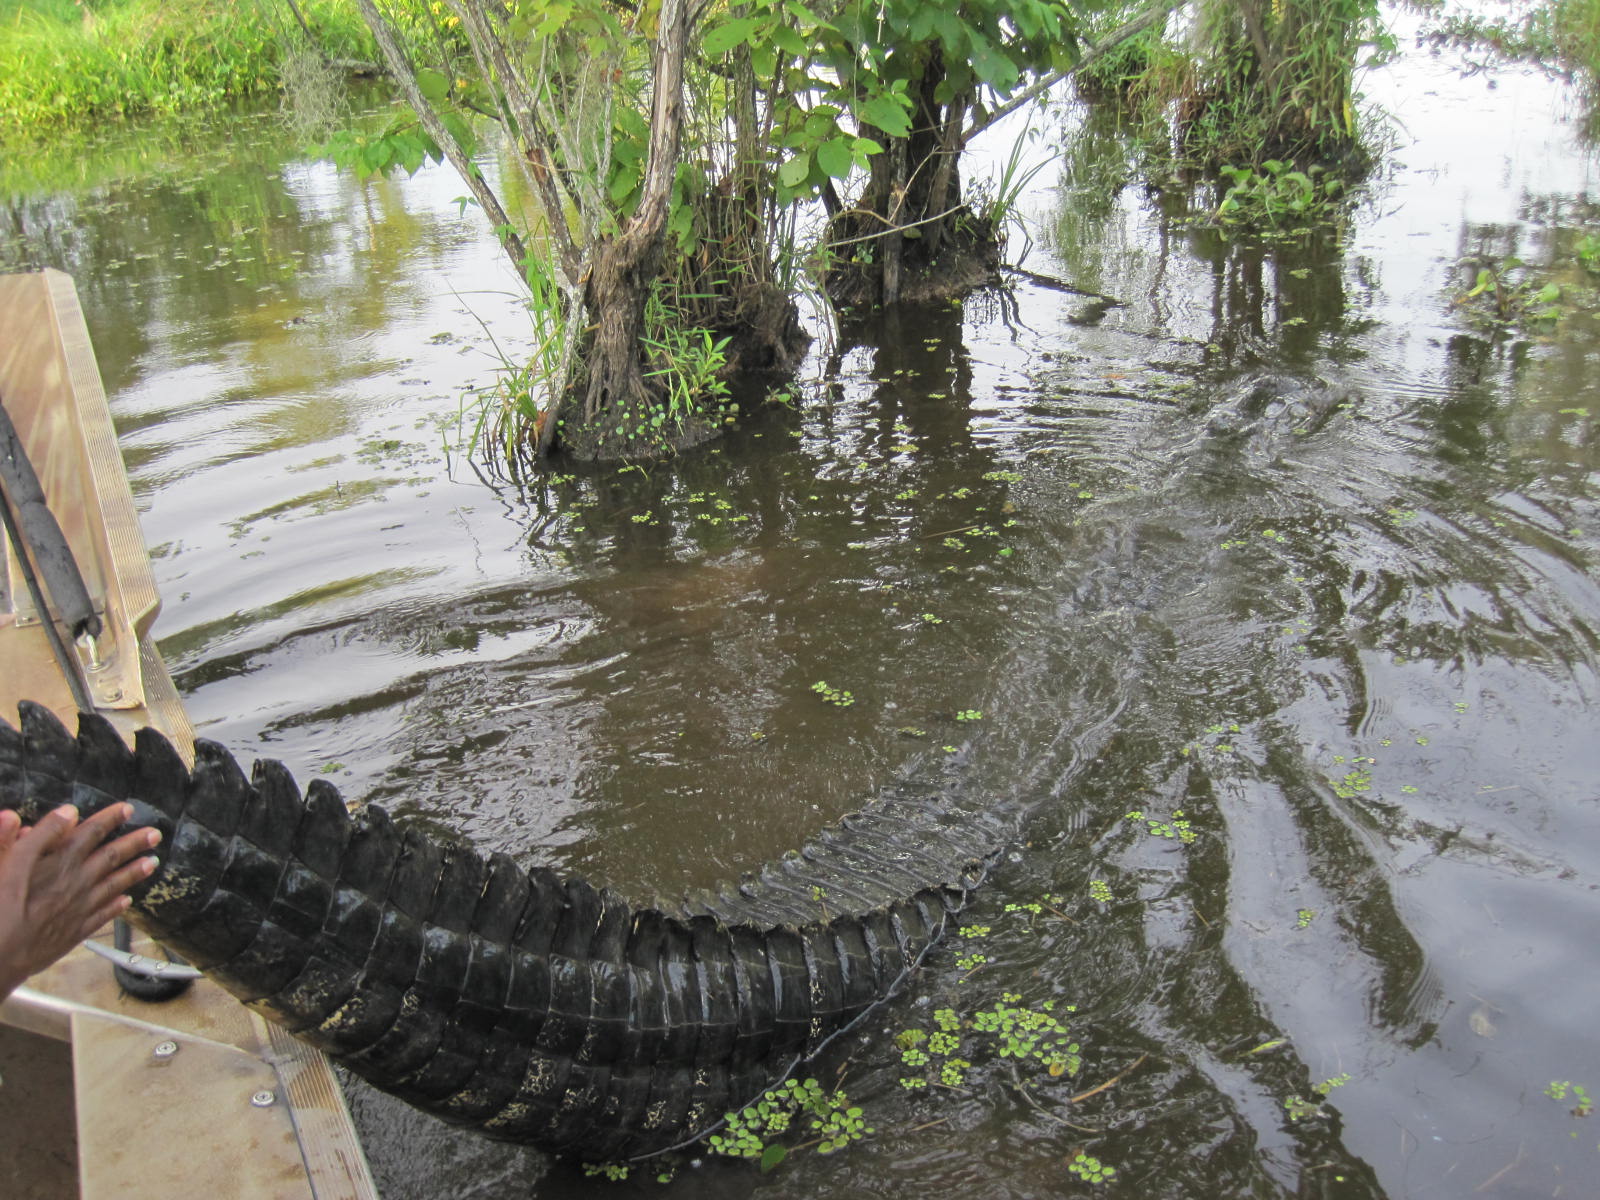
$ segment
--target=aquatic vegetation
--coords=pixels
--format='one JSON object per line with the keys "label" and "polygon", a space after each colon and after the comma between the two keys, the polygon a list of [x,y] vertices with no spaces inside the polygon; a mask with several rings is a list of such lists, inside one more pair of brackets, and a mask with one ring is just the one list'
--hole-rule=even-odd
{"label": "aquatic vegetation", "polygon": [[[911,1091],[933,1085],[959,1089],[974,1065],[969,1056],[988,1056],[1038,1064],[1051,1076],[1075,1076],[1081,1068],[1081,1049],[1052,999],[1032,1007],[1023,1007],[1019,993],[1005,992],[999,1001],[964,1018],[951,1008],[941,1008],[933,1014],[935,1030],[912,1028],[901,1031],[896,1038],[903,1064],[917,1073],[900,1078],[901,1086]],[[1076,1010],[1072,1005],[1061,1009],[1067,1014]]]}
{"label": "aquatic vegetation", "polygon": [[1478,255],[1462,260],[1461,266],[1473,272],[1470,288],[1455,295],[1454,305],[1475,320],[1495,326],[1504,327],[1533,322],[1557,321],[1566,311],[1560,303],[1564,293],[1557,282],[1542,279],[1520,259],[1513,256],[1486,262]]}
{"label": "aquatic vegetation", "polygon": [[1091,898],[1098,903],[1109,904],[1114,900],[1113,894],[1109,886],[1105,881],[1097,879],[1090,881],[1089,887]]}
{"label": "aquatic vegetation", "polygon": [[811,685],[811,690],[821,696],[825,702],[838,707],[849,707],[855,703],[855,698],[849,690],[835,688],[822,679]]}
{"label": "aquatic vegetation", "polygon": [[819,1154],[828,1155],[876,1131],[866,1124],[862,1108],[851,1105],[844,1091],[826,1092],[814,1077],[803,1081],[791,1079],[763,1094],[756,1102],[738,1111],[726,1113],[724,1130],[708,1139],[711,1152],[724,1156],[758,1160],[762,1172],[773,1170],[793,1151],[790,1147],[772,1140],[802,1127],[811,1139],[794,1149],[815,1148]]}
{"label": "aquatic vegetation", "polygon": [[1198,834],[1192,827],[1183,810],[1174,810],[1170,821],[1148,816],[1141,810],[1134,810],[1125,814],[1125,820],[1142,823],[1151,836],[1169,839],[1175,839],[1185,844],[1190,844],[1197,840]]}
{"label": "aquatic vegetation", "polygon": [[1316,164],[1300,171],[1284,160],[1266,159],[1258,167],[1222,165],[1218,172],[1229,183],[1212,217],[1223,225],[1276,227],[1289,223],[1328,220],[1341,214],[1348,195],[1345,183]]}
{"label": "aquatic vegetation", "polygon": [[1371,767],[1376,764],[1376,759],[1369,757],[1358,757],[1350,759],[1343,755],[1335,755],[1333,761],[1337,765],[1342,765],[1348,761],[1352,767],[1342,777],[1335,779],[1330,777],[1329,781],[1336,795],[1343,799],[1352,799],[1371,790],[1373,783]]}
{"label": "aquatic vegetation", "polygon": [[1088,1184],[1105,1183],[1116,1176],[1116,1167],[1103,1164],[1100,1159],[1090,1155],[1085,1151],[1080,1150],[1068,1163],[1068,1170]]}
{"label": "aquatic vegetation", "polygon": [[1557,1081],[1552,1080],[1545,1089],[1545,1094],[1552,1099],[1563,1102],[1571,1099],[1574,1103],[1570,1114],[1576,1118],[1587,1118],[1594,1112],[1594,1105],[1585,1087],[1565,1080]]}
{"label": "aquatic vegetation", "polygon": [[1289,1097],[1283,1104],[1291,1123],[1323,1115],[1322,1105],[1331,1091],[1350,1082],[1352,1077],[1348,1074],[1342,1074],[1325,1080],[1313,1088],[1315,1099],[1306,1099],[1297,1094]]}

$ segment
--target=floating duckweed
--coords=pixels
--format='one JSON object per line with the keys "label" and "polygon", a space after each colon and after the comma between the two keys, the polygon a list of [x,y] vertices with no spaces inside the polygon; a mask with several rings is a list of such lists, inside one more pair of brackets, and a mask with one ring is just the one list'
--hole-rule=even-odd
{"label": "floating duckweed", "polygon": [[1104,1165],[1099,1159],[1081,1150],[1068,1162],[1068,1169],[1087,1183],[1100,1183],[1108,1181],[1116,1175],[1115,1167]]}
{"label": "floating duckweed", "polygon": [[1558,1081],[1552,1080],[1545,1090],[1545,1094],[1556,1101],[1564,1101],[1570,1098],[1576,1102],[1570,1113],[1577,1118],[1586,1118],[1593,1113],[1593,1103],[1584,1087],[1566,1080]]}
{"label": "floating duckweed", "polygon": [[809,1128],[816,1137],[818,1154],[829,1154],[875,1130],[865,1125],[862,1109],[851,1106],[843,1091],[825,1093],[816,1079],[790,1080],[764,1093],[753,1105],[725,1114],[725,1129],[708,1140],[712,1152],[726,1156],[759,1159],[763,1170],[770,1170],[787,1155],[785,1147],[767,1144],[771,1137],[788,1132],[796,1116],[810,1115]]}
{"label": "floating duckweed", "polygon": [[1141,810],[1133,810],[1124,815],[1126,820],[1137,822],[1143,822],[1151,835],[1169,839],[1176,839],[1185,844],[1193,843],[1198,836],[1187,819],[1183,810],[1174,810],[1171,821],[1165,821],[1155,817],[1149,817]]}
{"label": "floating duckweed", "polygon": [[853,695],[850,691],[836,688],[824,681],[820,680],[810,686],[812,690],[821,696],[827,703],[840,707],[848,707],[855,702]]}

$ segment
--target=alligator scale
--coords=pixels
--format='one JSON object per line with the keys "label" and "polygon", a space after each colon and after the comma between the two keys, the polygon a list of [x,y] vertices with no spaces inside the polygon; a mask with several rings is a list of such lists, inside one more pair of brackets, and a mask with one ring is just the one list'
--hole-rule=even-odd
{"label": "alligator scale", "polygon": [[351,816],[337,789],[318,779],[302,793],[281,763],[259,760],[249,779],[222,746],[197,740],[192,770],[161,734],[141,729],[132,750],[105,718],[83,714],[75,738],[43,707],[24,704],[18,729],[0,720],[0,803],[31,821],[68,802],[86,816],[119,800],[133,804],[133,822],[162,831],[161,868],[134,891],[134,914],[149,930],[244,1001],[378,1087],[450,1122],[594,1161],[644,1157],[697,1140],[898,989],[984,874],[1000,835],[989,817],[957,817],[931,799],[900,791],[826,831],[810,846],[725,891],[667,905],[631,906],[606,890],[399,826],[378,806]]}

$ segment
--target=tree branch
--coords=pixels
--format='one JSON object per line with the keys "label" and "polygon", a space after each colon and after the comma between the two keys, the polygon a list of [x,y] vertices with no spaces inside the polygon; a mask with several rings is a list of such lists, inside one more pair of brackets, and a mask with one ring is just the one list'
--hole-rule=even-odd
{"label": "tree branch", "polygon": [[458,174],[467,184],[493,226],[505,252],[521,277],[526,249],[521,239],[510,226],[510,221],[494,192],[444,125],[439,116],[420,91],[412,66],[398,42],[390,25],[377,8],[373,0],[357,0],[358,6],[377,42],[397,87],[418,118],[424,129],[439,147]]}

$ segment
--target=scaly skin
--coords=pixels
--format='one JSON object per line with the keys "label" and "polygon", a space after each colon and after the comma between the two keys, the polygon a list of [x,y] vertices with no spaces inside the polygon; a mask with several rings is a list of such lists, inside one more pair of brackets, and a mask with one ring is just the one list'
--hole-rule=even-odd
{"label": "scaly skin", "polygon": [[353,819],[336,789],[319,779],[302,794],[281,763],[258,760],[249,780],[222,746],[199,740],[192,772],[160,734],[141,729],[132,752],[104,718],[82,715],[76,739],[42,707],[23,705],[20,732],[0,720],[0,805],[32,823],[59,804],[74,803],[85,817],[121,800],[134,805],[132,823],[162,831],[161,867],[132,893],[135,919],[233,994],[375,1085],[447,1121],[595,1162],[642,1157],[697,1140],[898,989],[987,870],[997,835],[978,818],[956,823],[934,803],[903,797],[882,803],[826,832],[812,846],[729,891],[676,906],[632,907],[607,890],[397,826],[382,809],[370,806]]}

